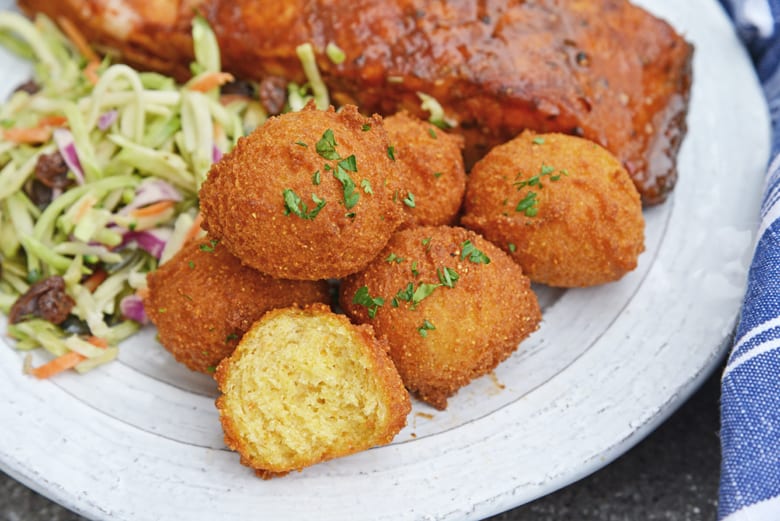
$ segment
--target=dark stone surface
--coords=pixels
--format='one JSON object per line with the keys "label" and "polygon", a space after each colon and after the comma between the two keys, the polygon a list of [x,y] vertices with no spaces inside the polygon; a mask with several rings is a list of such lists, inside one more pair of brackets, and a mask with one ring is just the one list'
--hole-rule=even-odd
{"label": "dark stone surface", "polygon": [[[555,493],[500,515],[492,517],[489,521],[711,521],[716,519],[718,478],[720,461],[718,430],[719,421],[719,369],[686,404],[652,434],[622,457],[598,472]],[[0,521],[80,521],[84,519],[37,494],[0,472]]]}

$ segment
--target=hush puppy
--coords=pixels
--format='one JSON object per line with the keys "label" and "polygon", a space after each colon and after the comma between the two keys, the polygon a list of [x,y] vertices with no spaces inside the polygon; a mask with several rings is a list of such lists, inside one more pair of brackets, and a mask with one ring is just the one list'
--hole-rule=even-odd
{"label": "hush puppy", "polygon": [[223,358],[231,353],[249,327],[268,310],[295,304],[301,305],[329,301],[329,289],[326,281],[295,281],[275,279],[256,270],[242,265],[219,241],[210,238],[188,242],[174,257],[147,276],[149,294],[144,298],[145,311],[157,328],[159,340],[175,359],[195,371],[210,373]]}
{"label": "hush puppy", "polygon": [[221,394],[216,403],[228,446],[240,454],[242,464],[253,468],[259,477],[268,478],[390,442],[405,424],[411,405],[409,396],[386,352],[386,345],[376,339],[370,326],[355,326],[344,315],[337,315],[324,306],[315,305],[305,309],[290,308],[271,311],[262,317],[242,339],[234,353],[219,365],[215,375]]}
{"label": "hush puppy", "polygon": [[465,191],[466,177],[462,153],[463,139],[458,135],[451,135],[431,124],[404,112],[400,112],[383,119],[387,131],[395,160],[400,163],[404,170],[404,188],[400,194],[406,212],[409,216],[411,225],[438,225],[455,224]]}
{"label": "hush puppy", "polygon": [[448,397],[475,378],[489,372],[514,351],[520,342],[538,328],[541,318],[538,301],[520,267],[500,249],[472,231],[456,227],[439,226],[409,228],[396,233],[381,254],[364,270],[345,279],[340,287],[340,305],[355,322],[372,324],[378,336],[386,339],[390,347],[390,354],[407,388],[424,401],[439,409],[445,409]]}
{"label": "hush puppy", "polygon": [[397,181],[396,166],[389,156],[389,143],[380,116],[367,118],[359,114],[355,106],[345,106],[338,112],[317,110],[311,103],[303,110],[271,118],[247,137],[241,139],[233,150],[213,166],[200,192],[204,228],[244,263],[272,276],[288,279],[311,280],[342,277],[361,269],[380,251],[403,218],[401,203],[392,201]]}
{"label": "hush puppy", "polygon": [[619,161],[607,150],[589,140],[562,134],[537,134],[527,130],[513,140],[492,149],[470,172],[461,224],[481,233],[488,239],[510,253],[532,281],[558,287],[592,286],[616,280],[636,267],[640,253],[644,250],[644,222],[640,197],[628,174]]}

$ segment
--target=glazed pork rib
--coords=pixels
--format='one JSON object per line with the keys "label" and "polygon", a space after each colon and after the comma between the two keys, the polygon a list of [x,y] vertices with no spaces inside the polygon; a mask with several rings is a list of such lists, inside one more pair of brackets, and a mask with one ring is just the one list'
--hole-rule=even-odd
{"label": "glazed pork rib", "polygon": [[[133,65],[186,77],[192,56],[189,24],[194,12],[204,14],[216,32],[222,52],[224,69],[243,79],[259,80],[276,77],[299,82],[306,81],[295,48],[305,42],[313,43],[321,73],[336,104],[355,103],[364,111],[390,114],[402,108],[425,118],[418,92],[434,96],[466,141],[465,158],[470,165],[495,145],[508,140],[526,128],[576,134],[594,140],[612,151],[628,169],[646,204],[662,203],[677,180],[676,157],[686,130],[686,117],[692,77],[692,46],[667,23],[625,0],[457,0],[452,2],[399,0],[291,0],[283,2],[256,0],[18,0],[24,11],[71,19],[100,50],[114,52]],[[329,42],[346,52],[346,60],[336,65],[324,53]]]}

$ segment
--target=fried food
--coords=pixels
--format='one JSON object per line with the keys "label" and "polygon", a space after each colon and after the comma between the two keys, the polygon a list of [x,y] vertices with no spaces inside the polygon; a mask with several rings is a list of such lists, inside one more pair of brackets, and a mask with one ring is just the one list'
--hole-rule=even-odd
{"label": "fried food", "polygon": [[[266,0],[57,0],[18,0],[24,11],[66,17],[100,48],[116,51],[130,63],[186,77],[193,53],[188,28],[193,12],[203,13],[217,33],[225,69],[241,78],[262,81],[279,76],[299,83],[306,82],[295,47],[310,41],[316,50],[318,66],[335,102],[358,105],[368,113],[393,114],[402,108],[427,119],[417,94],[422,92],[438,100],[446,117],[466,139],[466,165],[470,165],[495,145],[507,141],[525,129],[576,134],[598,142],[614,153],[627,169],[647,204],[663,202],[677,179],[676,158],[684,136],[692,75],[693,47],[667,23],[626,0],[545,0],[530,2],[507,0],[422,3],[410,0],[361,0],[356,3],[294,0],[280,4]],[[335,64],[324,51],[331,42],[345,52],[346,60]]]}
{"label": "fried food", "polygon": [[275,308],[329,301],[329,287],[325,281],[292,281],[275,279],[243,265],[216,240],[206,238],[189,242],[174,257],[147,276],[149,293],[144,300],[146,313],[157,328],[159,340],[175,359],[195,371],[206,373],[213,372],[217,364],[234,350],[240,339],[250,326],[266,312]]}
{"label": "fried food", "polygon": [[465,190],[466,178],[462,154],[463,140],[461,136],[448,134],[430,123],[419,119],[405,112],[400,112],[385,118],[383,122],[388,134],[395,158],[404,168],[404,189],[400,196],[410,217],[410,225],[442,225],[455,224]]}
{"label": "fried food", "polygon": [[310,103],[304,110],[271,118],[247,137],[240,140],[234,150],[213,166],[200,192],[203,227],[244,263],[275,277],[300,280],[339,278],[359,270],[377,255],[404,217],[400,201],[392,201],[398,180],[397,167],[388,154],[389,143],[380,117],[365,118],[352,105],[337,112],[316,110]]}
{"label": "fried food", "polygon": [[411,407],[410,399],[386,351],[386,345],[376,339],[370,326],[354,326],[345,316],[332,313],[327,307],[314,305],[306,309],[289,308],[272,311],[262,317],[243,338],[234,353],[219,365],[215,376],[222,394],[216,401],[228,446],[240,454],[242,464],[253,468],[259,477],[268,478],[390,442],[403,427]]}
{"label": "fried food", "polygon": [[391,356],[407,388],[424,401],[439,409],[446,409],[448,397],[475,378],[489,372],[513,352],[521,341],[537,329],[541,318],[539,306],[528,279],[507,254],[474,232],[457,227],[440,226],[409,228],[396,233],[381,254],[364,270],[342,281],[339,302],[355,322],[371,324],[378,335],[389,343]]}
{"label": "fried food", "polygon": [[644,249],[644,222],[639,195],[622,165],[613,155],[597,144],[581,138],[560,134],[537,134],[527,131],[511,141],[495,148],[476,165],[469,176],[462,224],[481,233],[492,242],[509,252],[532,281],[560,287],[592,286],[616,280],[635,268],[640,254]]}

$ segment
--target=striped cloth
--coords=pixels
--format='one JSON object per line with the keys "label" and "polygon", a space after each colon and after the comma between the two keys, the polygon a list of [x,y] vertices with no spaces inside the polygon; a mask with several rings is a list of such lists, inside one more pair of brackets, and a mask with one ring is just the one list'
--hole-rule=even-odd
{"label": "striped cloth", "polygon": [[780,521],[780,0],[721,0],[734,21],[738,32],[750,52],[770,106],[773,130],[772,157],[766,176],[766,185],[761,210],[762,221],[758,231],[756,247],[748,279],[748,285],[733,346],[722,377],[721,426],[722,461],[719,503],[719,519],[723,521]]}

